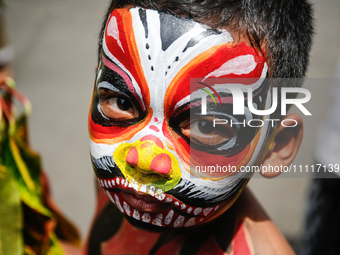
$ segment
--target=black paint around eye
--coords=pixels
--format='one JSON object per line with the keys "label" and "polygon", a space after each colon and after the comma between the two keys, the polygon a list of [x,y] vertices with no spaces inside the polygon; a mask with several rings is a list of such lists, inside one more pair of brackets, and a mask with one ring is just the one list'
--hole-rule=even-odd
{"label": "black paint around eye", "polygon": [[[139,102],[134,96],[129,89],[124,79],[116,72],[105,66],[102,61],[99,71],[101,69],[101,74],[96,83],[99,84],[102,82],[106,82],[112,85],[118,91],[125,95],[121,97],[116,94],[109,95],[110,88],[100,88],[108,91],[107,96],[101,98],[98,90],[97,85],[95,85],[93,93],[93,98],[91,106],[91,115],[92,119],[95,123],[106,127],[113,126],[117,126],[126,127],[134,124],[140,121],[145,118],[146,114]],[[117,107],[123,111],[127,111],[135,109],[138,113],[136,118],[131,120],[116,120],[109,118],[104,117],[99,111],[99,105],[101,100],[108,100],[114,96],[118,97],[117,98]]]}
{"label": "black paint around eye", "polygon": [[[194,150],[203,151],[208,153],[213,154],[229,157],[235,155],[244,149],[254,137],[258,130],[259,129],[253,128],[250,129],[241,125],[234,125],[233,127],[235,131],[234,138],[235,136],[236,141],[234,146],[224,150],[224,146],[229,143],[229,139],[221,143],[222,144],[210,145],[203,144],[193,139],[191,140],[186,136],[182,133],[182,128],[180,128],[180,124],[184,121],[196,116],[198,117],[202,116],[200,112],[202,107],[198,106],[185,110],[178,109],[176,113],[169,118],[169,126],[191,146]],[[212,117],[218,119],[226,119],[230,124],[232,113],[232,105],[226,108],[226,104],[220,107],[218,103],[217,107],[213,102],[208,102],[208,109],[212,110],[207,113],[206,117]],[[223,127],[217,127],[213,128],[213,122],[208,120],[201,119],[197,124],[199,131],[205,134],[209,134],[215,131],[226,132],[226,130],[219,130]],[[243,122],[244,115],[236,118],[234,116],[234,122]]]}

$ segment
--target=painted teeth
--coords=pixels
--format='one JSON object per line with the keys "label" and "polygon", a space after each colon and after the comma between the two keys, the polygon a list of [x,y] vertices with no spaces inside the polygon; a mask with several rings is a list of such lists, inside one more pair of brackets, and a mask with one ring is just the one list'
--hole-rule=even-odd
{"label": "painted teeth", "polygon": [[130,211],[131,213],[130,208],[130,207],[124,200],[123,205],[123,207],[127,215],[130,216]]}
{"label": "painted teeth", "polygon": [[196,224],[195,218],[190,218],[184,225],[184,227],[188,227],[192,226]]}
{"label": "painted teeth", "polygon": [[148,191],[148,195],[149,194],[152,196],[154,196],[155,192],[155,187],[153,186],[151,186]]}
{"label": "painted teeth", "polygon": [[164,223],[164,224],[169,225],[171,223],[174,213],[173,209],[172,211],[171,209],[165,218]]}
{"label": "painted teeth", "polygon": [[174,223],[174,227],[177,228],[178,227],[182,227],[183,225],[183,224],[185,217],[180,215],[179,217],[178,215],[178,217]]}
{"label": "painted teeth", "polygon": [[152,222],[153,225],[162,226],[162,222],[163,216],[162,214],[158,214],[154,220]]}
{"label": "painted teeth", "polygon": [[194,215],[197,215],[202,212],[202,208],[198,207],[194,210]]}
{"label": "painted teeth", "polygon": [[115,204],[115,202],[113,198],[109,192],[107,190],[106,193],[111,201],[112,202]]}
{"label": "painted teeth", "polygon": [[121,186],[131,188],[138,192],[140,191],[141,192],[146,193],[157,198],[158,200],[163,201],[165,198],[168,203],[172,201],[172,198],[167,198],[165,194],[163,193],[162,189],[157,189],[157,191],[156,192],[155,186],[152,186],[148,187],[144,184],[141,185],[132,178],[131,181],[129,181],[123,178],[117,177],[116,178],[111,180],[107,180],[101,179],[103,180],[98,179],[100,186],[108,188],[112,188],[112,187],[116,186],[116,184]]}
{"label": "painted teeth", "polygon": [[165,195],[161,189],[158,189],[155,195],[156,198],[161,201],[164,200],[165,196]]}
{"label": "painted teeth", "polygon": [[170,203],[173,199],[169,197],[167,197],[165,201],[166,203]]}
{"label": "painted teeth", "polygon": [[[195,226],[198,222],[202,222],[204,219],[203,215],[206,216],[210,214],[214,210],[218,210],[219,206],[204,208],[197,207],[197,208],[188,207],[184,204],[181,204],[177,201],[175,201],[175,205],[180,207],[182,210],[186,209],[187,213],[192,213],[195,215],[203,214],[202,217],[193,217],[189,218],[175,213],[174,210],[169,210],[168,213],[163,215],[162,213],[157,214],[154,219],[149,212],[140,212],[139,210],[131,208],[127,202],[117,194],[113,194],[106,190],[105,192],[113,203],[116,204],[117,208],[123,213],[136,219],[136,220],[140,220],[146,223],[150,223],[157,226],[173,226],[174,228],[187,227]],[[155,197],[157,197],[157,199],[160,194],[165,196],[161,189],[158,189],[155,193]],[[101,182],[105,187],[106,185],[110,186],[110,181],[101,180],[100,184]],[[134,187],[138,183],[134,181],[130,181]],[[128,181],[125,180],[121,185],[128,185]],[[153,191],[155,186],[151,186],[148,192]],[[142,185],[141,190],[147,187]],[[171,201],[171,198],[165,201]],[[115,182],[111,182],[111,184]]]}
{"label": "painted teeth", "polygon": [[148,213],[144,213],[142,217],[142,221],[148,223],[150,222],[151,218],[150,214]]}
{"label": "painted teeth", "polygon": [[133,189],[138,192],[139,190],[139,186],[137,182],[136,181],[133,185]]}
{"label": "painted teeth", "polygon": [[134,218],[138,220],[140,220],[140,214],[138,210],[134,209],[133,214],[133,218]]}
{"label": "painted teeth", "polygon": [[163,194],[159,194],[156,198],[161,201],[164,200],[165,196],[166,198],[165,194],[161,193]]}
{"label": "painted teeth", "polygon": [[211,212],[213,208],[205,208],[203,211],[204,216],[206,216]]}
{"label": "painted teeth", "polygon": [[[205,208],[197,207],[189,207],[185,204],[175,200],[163,193],[163,189],[158,189],[156,190],[155,186],[148,186],[144,184],[140,184],[133,178],[129,181],[126,179],[120,177],[116,177],[110,180],[97,178],[100,185],[104,188],[114,188],[117,184],[121,187],[125,187],[133,189],[137,192],[142,192],[150,195],[154,197],[160,201],[164,201],[166,203],[173,203],[173,205],[184,211],[185,209],[188,214],[192,214],[196,216],[201,215],[208,216],[213,210],[215,211],[220,207],[218,206]],[[163,221],[159,222],[159,218],[152,219],[150,214],[142,214],[138,210],[133,212],[129,205],[125,202],[119,200],[119,197],[114,196],[107,193],[111,201],[116,204],[119,210],[128,215],[135,217],[140,218],[144,217],[144,222],[147,222],[150,216],[149,222],[155,225],[160,225]],[[200,219],[195,218],[195,220],[186,220],[189,218],[185,218],[181,224],[181,218],[177,218],[175,222],[177,221],[176,226],[191,226],[191,224],[196,224]],[[173,220],[174,212],[171,210],[164,218],[163,224],[167,225],[174,224]]]}
{"label": "painted teeth", "polygon": [[147,185],[143,184],[140,189],[141,192],[146,193],[147,191],[146,186]]}
{"label": "painted teeth", "polygon": [[121,212],[124,213],[124,211],[120,203],[118,196],[115,194],[114,193],[114,197],[115,199],[116,205]]}

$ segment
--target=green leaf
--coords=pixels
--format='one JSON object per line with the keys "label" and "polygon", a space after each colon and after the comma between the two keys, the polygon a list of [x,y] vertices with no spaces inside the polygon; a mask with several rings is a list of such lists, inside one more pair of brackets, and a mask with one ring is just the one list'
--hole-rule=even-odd
{"label": "green leaf", "polygon": [[8,170],[4,165],[0,165],[0,255],[23,255],[23,250],[22,223],[22,218],[21,203],[19,193],[17,190],[15,183],[11,175]]}
{"label": "green leaf", "polygon": [[51,244],[49,250],[48,249],[47,255],[65,255],[65,253],[63,251],[55,234],[52,234],[51,237]]}
{"label": "green leaf", "polygon": [[42,193],[39,181],[38,175],[40,174],[41,170],[31,166],[27,165],[27,159],[23,160],[22,157],[24,155],[28,156],[29,151],[19,147],[17,143],[13,142],[13,138],[5,137],[2,142],[3,144],[3,155],[4,165],[6,165],[13,176],[16,184],[16,189],[19,191],[20,197],[27,205],[44,215],[51,217],[51,213],[42,203]]}

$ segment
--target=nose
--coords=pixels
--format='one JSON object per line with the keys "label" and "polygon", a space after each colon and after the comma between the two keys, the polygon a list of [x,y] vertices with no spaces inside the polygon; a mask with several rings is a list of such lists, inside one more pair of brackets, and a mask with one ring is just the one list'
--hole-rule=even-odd
{"label": "nose", "polygon": [[171,157],[167,154],[170,153],[165,149],[163,144],[161,140],[157,137],[153,135],[148,135],[133,144],[133,145],[129,150],[126,157],[126,163],[133,167],[137,170],[145,174],[155,174],[160,175],[166,177],[170,177],[171,173],[172,163]]}

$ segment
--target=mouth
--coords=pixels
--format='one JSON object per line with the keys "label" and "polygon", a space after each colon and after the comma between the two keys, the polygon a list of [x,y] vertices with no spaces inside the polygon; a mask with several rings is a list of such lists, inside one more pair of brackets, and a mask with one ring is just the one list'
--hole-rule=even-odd
{"label": "mouth", "polygon": [[200,223],[211,216],[213,212],[219,210],[219,205],[212,207],[198,207],[188,206],[172,196],[165,193],[159,189],[155,191],[155,187],[151,186],[141,185],[133,180],[130,182],[125,179],[117,176],[116,178],[108,179],[97,178],[100,185],[104,190],[110,199],[122,213],[141,221],[162,227],[172,227],[176,228],[193,226]]}
{"label": "mouth", "polygon": [[172,208],[172,205],[168,203],[161,203],[157,201],[152,197],[149,196],[142,193],[134,193],[133,191],[129,190],[123,191],[123,189],[120,193],[129,205],[135,209],[139,210],[140,211],[152,213],[160,213],[170,208]]}

